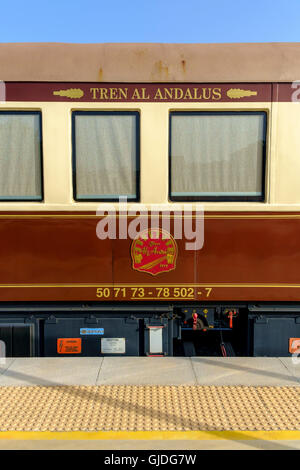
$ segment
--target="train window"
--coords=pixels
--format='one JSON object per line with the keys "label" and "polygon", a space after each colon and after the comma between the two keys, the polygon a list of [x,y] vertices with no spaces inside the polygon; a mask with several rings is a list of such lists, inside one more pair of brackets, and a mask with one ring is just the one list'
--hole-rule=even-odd
{"label": "train window", "polygon": [[43,199],[42,188],[42,144],[41,113],[37,111],[1,111],[0,112],[0,200],[11,201],[40,201]]}
{"label": "train window", "polygon": [[73,173],[74,199],[79,201],[116,201],[121,196],[126,196],[129,201],[139,201],[139,195],[139,112],[94,112],[74,111],[73,116]]}
{"label": "train window", "polygon": [[191,201],[195,200],[208,201],[218,200],[235,201],[264,201],[265,185],[266,112],[171,112],[170,117],[170,199],[176,201]]}

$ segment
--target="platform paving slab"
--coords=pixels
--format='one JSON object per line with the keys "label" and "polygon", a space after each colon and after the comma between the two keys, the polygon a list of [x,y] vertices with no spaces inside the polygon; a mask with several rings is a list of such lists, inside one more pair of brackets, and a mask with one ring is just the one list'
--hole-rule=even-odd
{"label": "platform paving slab", "polygon": [[15,360],[15,358],[0,358],[0,375],[4,373],[11,365]]}
{"label": "platform paving slab", "polygon": [[286,365],[280,358],[240,357],[193,357],[191,360],[197,380],[197,384],[202,385],[220,385],[273,386],[295,386],[300,385],[300,377],[299,373],[300,367],[300,363],[293,370],[288,360]]}
{"label": "platform paving slab", "polygon": [[293,358],[257,358],[235,357],[228,358],[216,357],[116,357],[63,357],[61,358],[8,358],[0,360],[0,386],[19,385],[155,385],[250,385],[257,386],[261,385],[270,386],[274,385],[289,386],[300,386],[300,364],[293,362]]}
{"label": "platform paving slab", "polygon": [[196,379],[190,358],[186,357],[106,357],[103,362],[97,382],[97,385],[115,385],[119,384],[140,385],[179,385],[183,384],[188,385],[192,385],[196,384]]}
{"label": "platform paving slab", "polygon": [[299,381],[299,385],[300,383],[300,356],[296,358],[286,357],[280,358],[281,361],[288,370],[292,376],[296,377]]}
{"label": "platform paving slab", "polygon": [[153,439],[155,435],[160,439],[170,438],[181,439],[218,439],[243,440],[256,438],[269,440],[276,439],[300,439],[300,387],[207,386],[191,385],[132,385],[68,386],[6,386],[0,387],[0,438],[10,437],[11,433],[19,432],[19,438],[62,439],[76,438],[83,439]]}
{"label": "platform paving slab", "polygon": [[0,386],[11,386],[54,385],[95,385],[103,360],[103,358],[97,357],[88,358],[82,357],[73,357],[65,358],[15,358],[12,362],[0,376]]}

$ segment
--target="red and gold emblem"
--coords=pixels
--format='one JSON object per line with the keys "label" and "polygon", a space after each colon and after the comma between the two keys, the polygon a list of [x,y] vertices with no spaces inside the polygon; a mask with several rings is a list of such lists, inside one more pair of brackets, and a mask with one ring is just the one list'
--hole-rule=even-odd
{"label": "red and gold emblem", "polygon": [[159,229],[149,229],[140,233],[137,238],[133,240],[131,247],[132,267],[136,270],[142,272],[146,272],[153,275],[174,270],[176,267],[176,260],[178,251],[176,242],[169,232]]}

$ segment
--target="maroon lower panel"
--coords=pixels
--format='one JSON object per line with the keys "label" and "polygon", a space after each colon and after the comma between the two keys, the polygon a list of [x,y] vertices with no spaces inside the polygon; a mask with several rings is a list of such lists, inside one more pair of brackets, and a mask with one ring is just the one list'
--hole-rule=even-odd
{"label": "maroon lower panel", "polygon": [[[131,239],[100,240],[96,235],[96,227],[100,219],[93,214],[51,213],[22,213],[0,214],[0,300],[5,301],[86,301],[146,301],[195,301],[300,301],[300,213],[214,213],[208,212],[204,221],[204,247],[197,251],[187,251],[185,245],[187,240],[176,239],[176,260],[169,271],[165,259],[161,264],[160,272],[142,272],[136,269],[134,264]],[[164,257],[164,246],[160,245],[160,252],[154,254],[147,266],[152,266],[160,256]],[[174,235],[174,229],[171,222],[170,232]]]}

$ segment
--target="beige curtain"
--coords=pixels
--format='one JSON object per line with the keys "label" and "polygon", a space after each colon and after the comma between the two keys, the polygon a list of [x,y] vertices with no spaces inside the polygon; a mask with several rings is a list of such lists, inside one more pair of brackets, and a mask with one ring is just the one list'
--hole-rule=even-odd
{"label": "beige curtain", "polygon": [[11,199],[35,199],[40,200],[42,196],[41,185],[41,162],[40,139],[40,122],[39,115],[35,114],[6,114],[0,112],[0,198]]}
{"label": "beige curtain", "polygon": [[171,161],[172,195],[186,195],[213,196],[232,195],[259,196],[262,192],[262,173],[264,118],[262,114],[245,115],[241,114],[233,115],[174,115],[171,120],[172,124],[171,135]]}
{"label": "beige curtain", "polygon": [[77,197],[85,199],[96,197],[107,198],[116,198],[121,195],[136,197],[136,117],[128,115],[76,115],[75,119],[76,133],[75,146],[76,144],[76,181]]}

